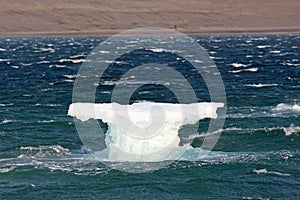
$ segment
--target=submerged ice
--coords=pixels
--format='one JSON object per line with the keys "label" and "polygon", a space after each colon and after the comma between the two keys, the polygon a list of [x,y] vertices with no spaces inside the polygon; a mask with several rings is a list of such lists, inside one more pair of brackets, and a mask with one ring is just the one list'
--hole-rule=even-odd
{"label": "submerged ice", "polygon": [[[182,125],[195,124],[200,120],[206,118],[218,118],[217,110],[225,105],[222,103],[202,103],[180,104],[144,102],[142,103],[135,103],[131,105],[121,105],[117,103],[105,103],[101,104],[85,103],[74,103],[69,106],[68,115],[76,118],[84,122],[90,119],[99,119],[108,124],[108,129],[106,133],[105,142],[107,148],[103,151],[94,153],[95,156],[110,161],[147,161],[151,162],[155,161],[189,159],[190,156],[195,157],[199,156],[199,152],[206,152],[199,148],[194,150],[190,145],[184,146],[179,146],[180,139],[177,133]],[[185,155],[187,151],[190,151],[189,155]]]}

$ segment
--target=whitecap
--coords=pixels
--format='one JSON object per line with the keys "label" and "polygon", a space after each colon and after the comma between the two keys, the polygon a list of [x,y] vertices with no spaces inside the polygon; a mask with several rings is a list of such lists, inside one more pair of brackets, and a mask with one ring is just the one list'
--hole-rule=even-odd
{"label": "whitecap", "polygon": [[99,53],[105,54],[109,54],[111,52],[109,51],[100,50]]}
{"label": "whitecap", "polygon": [[15,104],[11,103],[5,104],[1,103],[0,106],[1,107],[11,106]]}
{"label": "whitecap", "polygon": [[73,79],[77,78],[77,75],[61,75],[64,77],[69,79]]}
{"label": "whitecap", "polygon": [[163,52],[167,51],[167,50],[160,48],[154,48],[150,49],[146,49],[153,52]]}
{"label": "whitecap", "polygon": [[169,41],[163,41],[159,42],[159,44],[173,44],[175,42]]}
{"label": "whitecap", "polygon": [[51,53],[55,52],[55,49],[48,47],[50,48],[41,48],[39,49],[43,52],[51,52]]}
{"label": "whitecap", "polygon": [[224,40],[218,39],[212,39],[211,41],[218,43],[223,41]]}
{"label": "whitecap", "polygon": [[296,104],[292,105],[290,105],[285,103],[281,103],[279,104],[274,108],[271,110],[276,111],[295,111],[300,112],[300,106]]}
{"label": "whitecap", "polygon": [[237,127],[228,127],[230,128],[221,129],[214,132],[209,133],[205,132],[199,133],[188,135],[188,137],[181,137],[181,139],[191,141],[198,138],[202,138],[210,135],[218,134],[223,132],[236,131],[249,131],[249,130],[253,131],[253,129],[245,129]]}
{"label": "whitecap", "polygon": [[258,70],[258,68],[247,68],[249,69],[245,69],[244,71],[251,72],[257,72]]}
{"label": "whitecap", "polygon": [[0,47],[0,51],[7,51],[7,49],[1,48]]}
{"label": "whitecap", "polygon": [[14,66],[9,66],[14,69],[18,69],[19,67],[20,66],[12,65]]}
{"label": "whitecap", "polygon": [[139,94],[149,94],[151,92],[147,91],[143,91],[139,92]]}
{"label": "whitecap", "polygon": [[292,109],[296,111],[300,111],[300,106],[295,104],[295,105],[292,106]]}
{"label": "whitecap", "polygon": [[257,48],[262,49],[267,48],[272,46],[269,45],[258,45]]}
{"label": "whitecap", "polygon": [[65,82],[74,82],[74,80],[67,79],[65,80],[63,81]]}
{"label": "whitecap", "polygon": [[100,93],[105,94],[111,94],[111,92],[109,91],[103,91]]}
{"label": "whitecap", "polygon": [[258,83],[260,84],[247,84],[244,86],[251,87],[260,88],[267,87],[271,87],[278,86],[278,84],[264,84]]}
{"label": "whitecap", "polygon": [[63,106],[61,104],[46,104],[46,106],[52,107]]}
{"label": "whitecap", "polygon": [[284,62],[284,65],[289,66],[299,67],[300,65],[299,63],[290,63],[286,62],[285,64]]}
{"label": "whitecap", "polygon": [[265,168],[261,169],[256,169],[252,170],[253,173],[260,174],[272,174],[280,176],[291,176],[291,174],[278,172],[276,171],[269,171]]}
{"label": "whitecap", "polygon": [[105,60],[104,63],[111,64],[123,64],[126,62],[118,61]]}
{"label": "whitecap", "polygon": [[112,81],[105,81],[101,84],[98,85],[106,85],[111,86],[116,84],[116,82]]}
{"label": "whitecap", "polygon": [[258,70],[258,68],[248,68],[246,69],[236,70],[230,71],[228,72],[234,73],[247,72],[257,72]]}
{"label": "whitecap", "polygon": [[266,37],[261,37],[259,38],[251,38],[251,40],[258,41],[264,41],[269,39]]}
{"label": "whitecap", "polygon": [[193,60],[193,62],[198,63],[205,63],[203,61],[199,60]]}
{"label": "whitecap", "polygon": [[6,173],[12,171],[17,167],[15,166],[12,166],[8,167],[0,168],[0,173]]}
{"label": "whitecap", "polygon": [[68,57],[71,59],[75,59],[87,56],[83,53],[80,54],[71,56]]}
{"label": "whitecap", "polygon": [[36,122],[40,123],[53,123],[57,121],[54,120],[40,120]]}
{"label": "whitecap", "polygon": [[282,52],[279,50],[273,50],[269,52],[271,53],[278,54]]}
{"label": "whitecap", "polygon": [[9,59],[1,59],[0,57],[0,62],[7,62],[11,60]]}
{"label": "whitecap", "polygon": [[66,68],[68,66],[64,65],[60,65],[54,64],[56,65],[51,65],[48,67],[53,68]]}
{"label": "whitecap", "polygon": [[19,155],[19,159],[21,157],[24,157],[30,155],[34,155],[43,156],[51,154],[69,154],[70,152],[71,151],[67,148],[65,148],[60,145],[52,145],[48,146],[43,146],[33,147],[35,146],[20,147],[20,149],[22,152],[23,153]]}
{"label": "whitecap", "polygon": [[270,198],[257,197],[245,196],[241,198],[244,200],[270,200]]}
{"label": "whitecap", "polygon": [[268,172],[266,168],[262,169],[255,169],[251,171],[258,174],[266,174]]}
{"label": "whitecap", "polygon": [[44,88],[46,89],[41,89],[42,92],[52,91],[54,89],[50,88]]}
{"label": "whitecap", "polygon": [[233,66],[235,68],[245,67],[250,66],[245,64],[239,63],[232,63],[231,66]]}
{"label": "whitecap", "polygon": [[0,123],[0,124],[4,124],[11,123],[14,121],[12,120],[6,119],[4,120]]}
{"label": "whitecap", "polygon": [[60,63],[69,62],[76,64],[81,63],[85,61],[85,59],[60,59],[59,61]]}
{"label": "whitecap", "polygon": [[23,66],[28,67],[33,65],[33,63],[19,63]]}
{"label": "whitecap", "polygon": [[40,61],[35,64],[48,64],[52,62],[46,60],[44,61]]}
{"label": "whitecap", "polygon": [[290,127],[284,127],[283,130],[285,132],[285,136],[289,136],[293,134],[299,133],[300,131],[300,127],[297,127],[292,124]]}

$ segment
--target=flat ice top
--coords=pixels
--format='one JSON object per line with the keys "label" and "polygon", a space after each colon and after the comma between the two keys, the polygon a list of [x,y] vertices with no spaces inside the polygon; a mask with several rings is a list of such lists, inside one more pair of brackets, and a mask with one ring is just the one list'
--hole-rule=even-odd
{"label": "flat ice top", "polygon": [[160,119],[169,122],[182,122],[182,124],[193,124],[201,119],[206,118],[217,118],[217,109],[223,107],[224,103],[203,102],[200,103],[184,104],[162,103],[146,102],[141,103],[135,103],[131,105],[121,105],[117,103],[104,103],[100,104],[88,103],[74,103],[69,106],[68,116],[69,115],[83,121],[86,121],[90,119],[100,119],[107,123],[115,121],[116,118],[121,119],[129,119],[134,122],[138,123],[151,120],[151,118]]}

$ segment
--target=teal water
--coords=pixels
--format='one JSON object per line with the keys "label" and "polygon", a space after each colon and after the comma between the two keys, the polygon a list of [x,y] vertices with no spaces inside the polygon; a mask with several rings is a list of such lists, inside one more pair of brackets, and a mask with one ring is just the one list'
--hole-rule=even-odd
{"label": "teal water", "polygon": [[[92,152],[85,148],[78,135],[72,118],[67,116],[68,107],[72,102],[72,93],[74,81],[79,67],[89,52],[106,38],[0,38],[0,199],[7,199],[148,199],[300,199],[300,187],[300,88],[299,35],[255,35],[251,36],[194,37],[206,49],[220,71],[226,90],[228,107],[225,124],[220,137],[213,151],[222,152],[221,156],[212,155],[208,158],[193,162],[176,161],[160,170],[147,173],[134,174],[112,169],[99,162],[83,159]],[[175,54],[145,50],[138,50],[120,58],[120,62],[112,63],[97,87],[96,101],[100,103],[110,102],[111,94],[119,78],[130,68],[145,63],[166,63],[184,75],[193,87],[200,102],[210,100],[203,80],[195,74],[191,66],[182,59],[177,59]],[[155,84],[148,84],[138,89],[131,98],[131,102],[146,101],[177,103],[176,96],[164,86]],[[199,125],[198,132],[189,132],[188,128],[180,131],[181,145],[191,144],[194,148],[202,145],[208,120],[202,120]],[[135,84],[134,79],[124,80],[122,84],[130,86]]]}

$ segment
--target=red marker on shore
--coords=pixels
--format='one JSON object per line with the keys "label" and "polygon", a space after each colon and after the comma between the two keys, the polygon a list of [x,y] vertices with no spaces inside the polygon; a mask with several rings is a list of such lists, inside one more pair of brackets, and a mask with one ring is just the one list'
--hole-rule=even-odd
{"label": "red marker on shore", "polygon": [[174,24],[174,30],[177,31],[177,26],[178,25]]}

